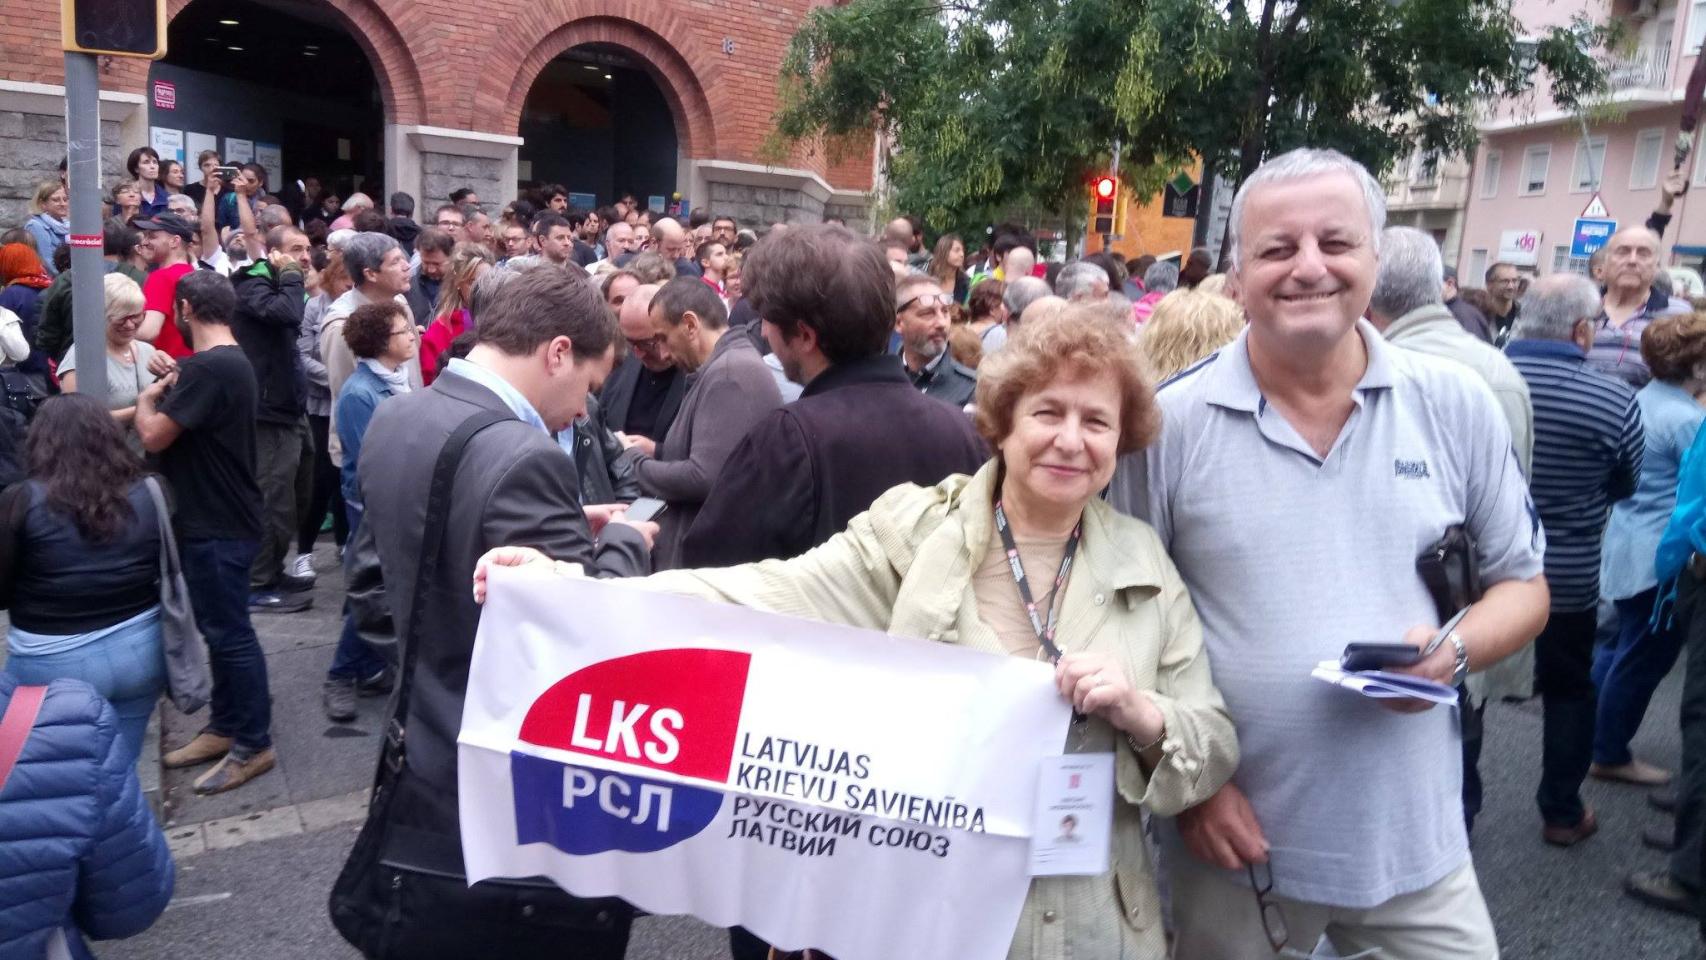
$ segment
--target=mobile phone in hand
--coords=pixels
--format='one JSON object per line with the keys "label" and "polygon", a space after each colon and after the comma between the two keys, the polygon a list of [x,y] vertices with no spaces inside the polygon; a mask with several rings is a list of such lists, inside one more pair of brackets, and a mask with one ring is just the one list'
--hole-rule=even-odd
{"label": "mobile phone in hand", "polygon": [[653,520],[666,509],[667,503],[659,498],[641,497],[631,503],[621,519],[628,521],[640,522]]}
{"label": "mobile phone in hand", "polygon": [[1380,670],[1414,665],[1422,659],[1421,649],[1413,645],[1400,643],[1350,643],[1345,648],[1341,658],[1341,667],[1348,671]]}

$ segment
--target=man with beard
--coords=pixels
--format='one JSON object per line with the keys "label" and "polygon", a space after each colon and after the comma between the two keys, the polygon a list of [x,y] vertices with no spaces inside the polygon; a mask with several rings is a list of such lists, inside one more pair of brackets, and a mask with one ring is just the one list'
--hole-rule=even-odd
{"label": "man with beard", "polygon": [[926,275],[916,274],[901,278],[896,285],[895,331],[900,337],[900,353],[906,372],[914,385],[924,394],[962,408],[971,402],[976,390],[976,373],[953,359],[947,350],[951,294],[943,292],[936,280]]}
{"label": "man with beard", "polygon": [[[888,351],[891,271],[876,247],[844,228],[824,225],[800,228],[758,244],[745,265],[743,283],[763,317],[763,335],[791,381],[805,385],[801,398],[763,417],[732,452],[683,544],[683,563],[690,567],[718,566],[794,557],[830,539],[889,488],[907,482],[930,486],[955,473],[974,473],[987,457],[969,417],[914,390],[896,357]],[[763,951],[743,953],[740,946],[750,935],[735,934],[736,956],[764,956]],[[896,443],[895,424],[905,424],[905,442]]]}

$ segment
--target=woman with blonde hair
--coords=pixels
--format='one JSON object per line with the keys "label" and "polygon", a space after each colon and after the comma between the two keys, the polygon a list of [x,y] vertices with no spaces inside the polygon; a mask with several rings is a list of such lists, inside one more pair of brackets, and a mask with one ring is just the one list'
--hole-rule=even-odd
{"label": "woman with blonde hair", "polygon": [[25,225],[50,276],[57,276],[58,272],[53,265],[54,254],[59,246],[66,243],[69,235],[69,207],[67,190],[58,180],[48,180],[38,185],[32,197],[30,208],[32,215]]}
{"label": "woman with blonde hair", "polygon": [[1139,328],[1139,342],[1148,360],[1151,373],[1159,382],[1172,377],[1235,339],[1243,326],[1243,312],[1237,303],[1225,297],[1194,290],[1180,289],[1169,294],[1157,302],[1149,320]]}
{"label": "woman with blonde hair", "polygon": [[[1182,581],[1153,529],[1100,500],[1120,455],[1145,448],[1158,431],[1158,409],[1125,320],[1070,306],[1049,317],[1023,320],[1002,350],[984,359],[976,390],[976,425],[996,455],[973,476],[955,475],[932,487],[895,486],[825,544],[791,560],[658,574],[643,582],[660,589],[1001,655],[1052,661],[1058,691],[1084,719],[1060,731],[1063,752],[1114,754],[1115,784],[1102,800],[1113,807],[1108,870],[1100,875],[1033,878],[1008,956],[1012,960],[1082,957],[1161,960],[1168,954],[1157,887],[1144,839],[1140,806],[1166,817],[1205,801],[1229,779],[1237,763],[1235,732],[1211,678],[1198,619]],[[537,550],[508,546],[488,553],[475,569],[475,597],[483,599],[488,565],[553,564]]]}
{"label": "woman with blonde hair", "polygon": [[[136,338],[144,313],[144,297],[141,287],[133,280],[121,274],[109,273],[103,277],[106,326],[105,339],[107,394],[101,400],[117,421],[126,428],[127,440],[136,452],[141,453],[140,440],[131,427],[138,395],[158,378],[148,368],[156,351],[153,346]],[[57,371],[61,389],[68,393],[78,392],[76,372],[76,349],[73,341]]]}
{"label": "woman with blonde hair", "polygon": [[434,317],[421,338],[420,359],[423,384],[429,386],[436,377],[438,355],[445,351],[456,337],[473,325],[469,304],[474,284],[484,272],[495,266],[495,258],[490,249],[482,244],[463,242],[455,247],[447,264]]}

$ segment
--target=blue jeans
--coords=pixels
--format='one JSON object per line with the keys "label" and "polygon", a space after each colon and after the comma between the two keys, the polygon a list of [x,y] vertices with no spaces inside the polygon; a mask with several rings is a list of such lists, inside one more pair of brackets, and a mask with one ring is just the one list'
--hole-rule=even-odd
{"label": "blue jeans", "polygon": [[213,686],[208,732],[233,739],[237,747],[246,752],[255,752],[271,747],[270,730],[271,708],[266,661],[251,623],[249,611],[249,570],[259,546],[255,540],[210,540],[184,539],[180,544],[181,560],[197,624],[207,642]]}
{"label": "blue jeans", "polygon": [[386,663],[358,633],[353,616],[346,612],[341,633],[336,647],[332,664],[328,671],[328,679],[341,680],[358,680],[370,678],[383,669]]}
{"label": "blue jeans", "polygon": [[1596,647],[1592,676],[1599,697],[1593,757],[1595,763],[1614,766],[1632,762],[1629,743],[1638,730],[1655,689],[1673,667],[1681,651],[1682,631],[1673,623],[1669,629],[1653,630],[1649,623],[1657,593],[1657,586],[1630,598],[1615,600],[1619,626],[1613,639]]}
{"label": "blue jeans", "polygon": [[133,766],[139,757],[148,720],[167,684],[160,626],[157,607],[152,615],[103,638],[62,652],[43,654],[12,654],[6,662],[6,672],[24,684],[46,684],[56,679],[74,679],[86,682],[113,705],[118,717],[120,739]]}

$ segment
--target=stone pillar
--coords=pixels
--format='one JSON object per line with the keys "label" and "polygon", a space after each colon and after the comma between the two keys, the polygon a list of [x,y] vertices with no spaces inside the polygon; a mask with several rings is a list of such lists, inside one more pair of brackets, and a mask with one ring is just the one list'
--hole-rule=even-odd
{"label": "stone pillar", "polygon": [[[58,178],[57,165],[67,157],[64,90],[62,86],[0,80],[0,225],[21,225],[30,215],[28,206],[38,182]],[[130,149],[147,144],[145,118],[142,127],[144,137],[132,143],[126,135],[135,125],[134,117],[146,116],[141,95],[101,91],[101,181],[104,191],[127,174],[123,165]]]}
{"label": "stone pillar", "polygon": [[385,133],[387,178],[386,191],[402,190],[414,195],[421,217],[430,217],[432,209],[448,201],[449,192],[465,186],[475,190],[486,210],[494,213],[515,196],[518,179],[518,150],[523,138],[434,127],[388,125]]}
{"label": "stone pillar", "polygon": [[692,195],[695,205],[705,205],[713,214],[734,216],[742,227],[752,229],[761,234],[773,223],[820,223],[828,215],[841,216],[856,232],[868,232],[870,215],[867,196],[857,191],[837,190],[812,171],[717,160],[695,160],[691,174]]}

